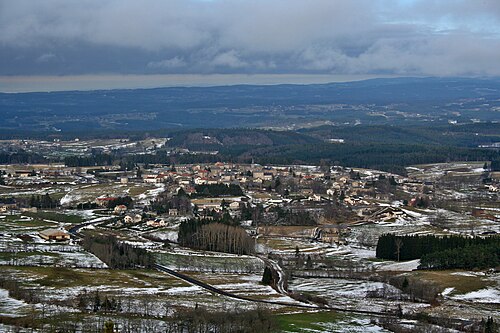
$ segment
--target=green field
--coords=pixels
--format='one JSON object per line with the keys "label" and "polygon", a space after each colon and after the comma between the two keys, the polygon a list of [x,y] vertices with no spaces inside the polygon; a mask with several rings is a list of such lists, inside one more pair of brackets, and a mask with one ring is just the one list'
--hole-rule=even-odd
{"label": "green field", "polygon": [[84,222],[84,219],[80,216],[69,214],[65,214],[56,212],[46,211],[38,211],[40,212],[32,213],[23,213],[23,215],[31,217],[35,219],[47,220],[52,221],[61,222],[65,223],[76,224]]}

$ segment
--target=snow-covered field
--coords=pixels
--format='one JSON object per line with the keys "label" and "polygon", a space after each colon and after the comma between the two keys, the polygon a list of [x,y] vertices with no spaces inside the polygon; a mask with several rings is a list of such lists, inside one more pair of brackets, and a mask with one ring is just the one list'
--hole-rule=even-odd
{"label": "snow-covered field", "polygon": [[[25,315],[30,309],[30,305],[22,301],[10,297],[8,291],[0,288],[0,316],[16,317]],[[0,330],[1,332],[1,325]]]}
{"label": "snow-covered field", "polygon": [[167,250],[155,251],[155,255],[159,263],[173,270],[186,271],[192,271],[212,273],[230,273],[250,273],[263,272],[264,268],[264,263],[259,259],[253,256],[229,254],[225,253],[204,251],[196,251],[178,247]]}
{"label": "snow-covered field", "polygon": [[[330,306],[359,310],[374,311],[395,310],[398,304],[401,304],[405,312],[412,312],[422,307],[429,306],[425,304],[418,304],[399,300],[399,290],[392,286],[385,283],[370,281],[330,278],[293,278],[289,283],[289,289],[295,292],[313,294],[325,298]],[[386,298],[379,298],[374,296],[382,295]]]}
{"label": "snow-covered field", "polygon": [[91,268],[107,268],[107,265],[94,255],[80,249],[81,250],[73,252],[47,251],[19,252],[9,252],[3,253],[0,259],[0,265],[38,266],[51,266],[68,267]]}
{"label": "snow-covered field", "polygon": [[454,295],[452,298],[456,300],[461,300],[474,302],[478,303],[493,304],[500,304],[500,290],[496,288],[486,288],[480,290],[471,292],[461,295]]}

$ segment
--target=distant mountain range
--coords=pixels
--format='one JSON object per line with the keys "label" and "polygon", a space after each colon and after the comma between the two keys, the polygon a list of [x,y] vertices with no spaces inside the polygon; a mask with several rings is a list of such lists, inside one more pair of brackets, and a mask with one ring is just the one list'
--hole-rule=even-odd
{"label": "distant mountain range", "polygon": [[392,78],[340,83],[301,85],[276,85],[268,86],[246,85],[211,87],[162,88],[152,89],[82,91],[39,93],[0,93],[0,130],[11,132],[47,131],[51,132],[121,130],[132,131],[183,128],[231,128],[238,127],[284,129],[308,128],[325,125],[339,126],[370,125],[408,125],[429,123],[442,124],[455,124],[500,121],[500,79],[442,78]]}

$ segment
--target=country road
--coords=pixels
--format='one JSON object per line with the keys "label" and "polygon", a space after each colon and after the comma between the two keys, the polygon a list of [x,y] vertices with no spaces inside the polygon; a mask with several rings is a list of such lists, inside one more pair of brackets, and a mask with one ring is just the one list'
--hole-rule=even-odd
{"label": "country road", "polygon": [[153,267],[158,270],[183,280],[189,283],[203,288],[211,292],[224,296],[244,301],[292,307],[308,309],[337,311],[360,314],[372,316],[386,316],[394,317],[395,314],[388,312],[376,312],[341,308],[335,307],[311,305],[306,304],[294,303],[256,299],[251,298],[234,294],[215,287],[182,273],[177,272],[159,264],[155,264]]}
{"label": "country road", "polygon": [[286,285],[286,275],[281,266],[276,262],[270,259],[260,255],[256,256],[263,261],[267,266],[269,266],[278,273],[279,280],[276,283],[275,287],[278,292],[287,296],[288,292]]}
{"label": "country road", "polygon": [[99,223],[110,219],[114,217],[111,216],[101,216],[86,222],[78,224],[73,226],[69,229],[68,230],[69,233],[76,238],[82,238],[82,236],[79,232],[82,228],[90,225]]}

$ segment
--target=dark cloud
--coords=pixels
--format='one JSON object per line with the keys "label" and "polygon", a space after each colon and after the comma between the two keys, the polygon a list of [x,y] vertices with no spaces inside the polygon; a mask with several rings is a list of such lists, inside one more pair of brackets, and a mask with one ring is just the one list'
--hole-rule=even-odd
{"label": "dark cloud", "polygon": [[94,0],[69,1],[65,0],[23,1],[3,0],[0,4],[0,75],[48,75],[118,73],[146,74],[159,73],[188,73],[192,74],[231,73],[251,74],[257,73],[387,74],[410,75],[500,75],[496,60],[500,58],[500,2],[491,0],[472,1],[460,0],[378,0],[211,0],[151,0],[147,1],[117,0],[104,1]]}

